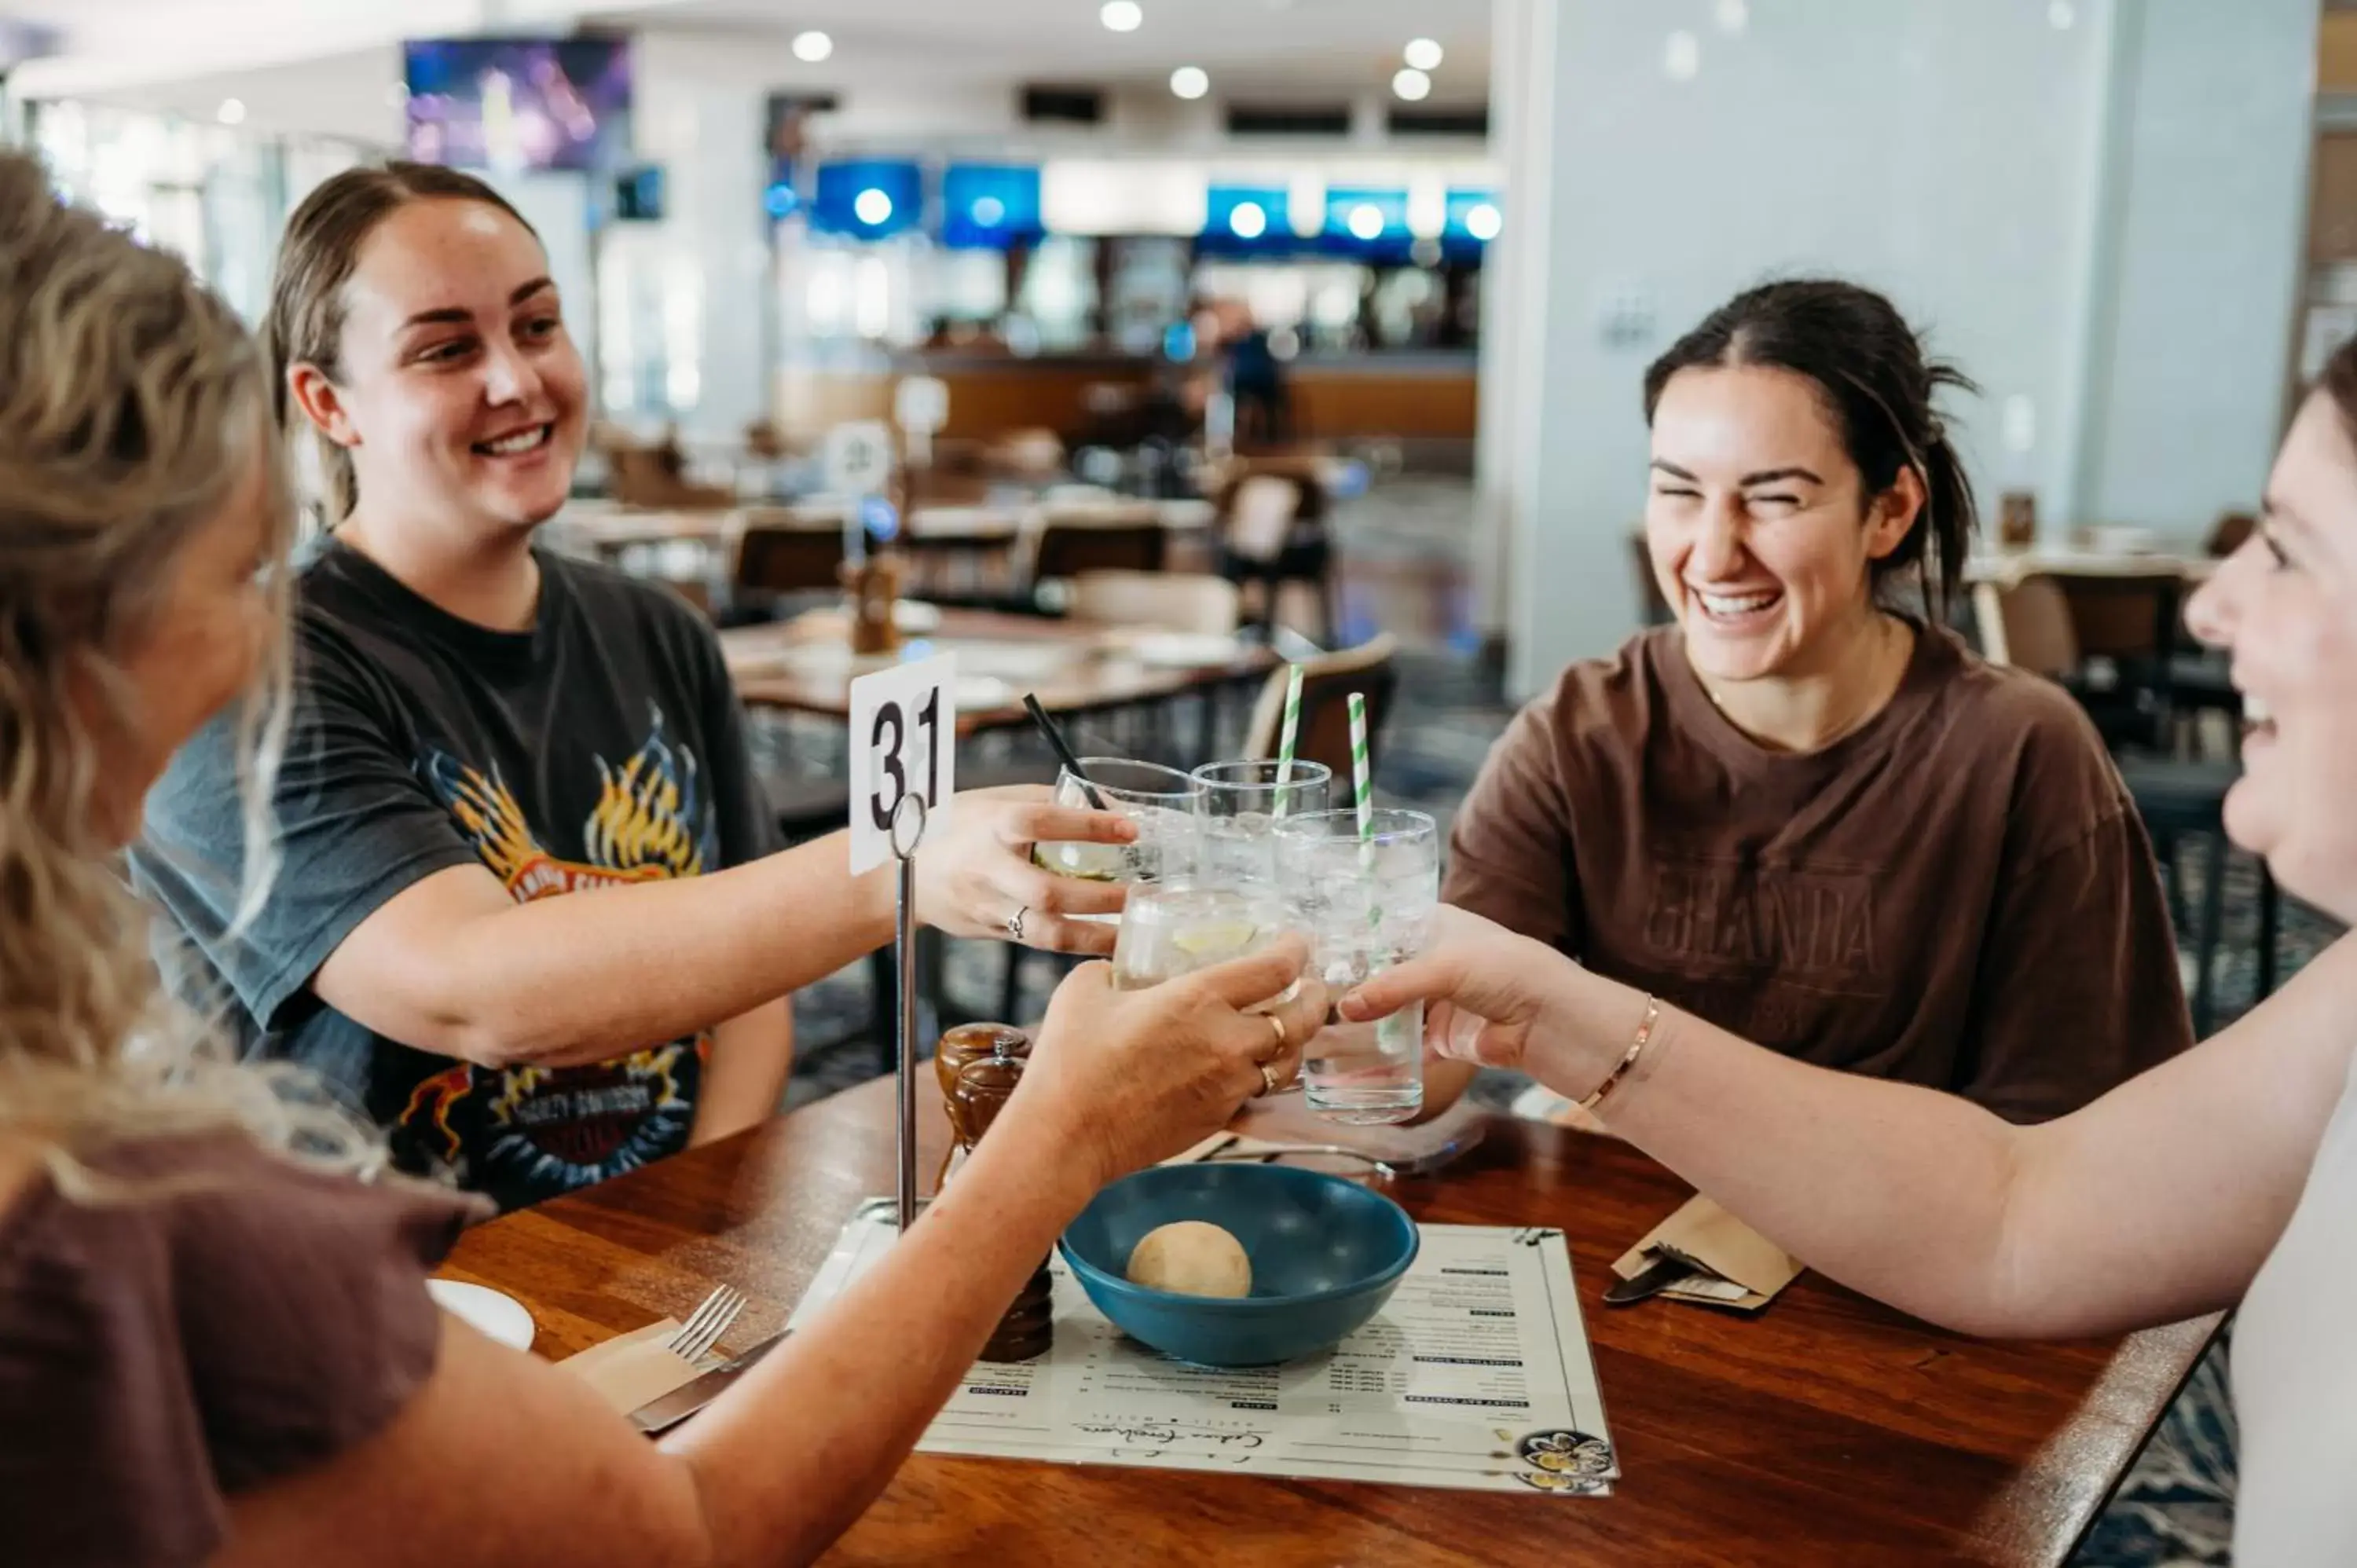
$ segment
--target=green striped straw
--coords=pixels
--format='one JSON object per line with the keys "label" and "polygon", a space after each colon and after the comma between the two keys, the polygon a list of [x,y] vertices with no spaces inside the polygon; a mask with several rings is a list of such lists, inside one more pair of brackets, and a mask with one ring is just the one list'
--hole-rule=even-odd
{"label": "green striped straw", "polygon": [[1374,865],[1375,847],[1372,818],[1372,805],[1364,695],[1355,691],[1348,694],[1348,709],[1357,826],[1362,871],[1372,875]]}
{"label": "green striped straw", "polygon": [[1289,803],[1289,786],[1295,760],[1300,703],[1303,682],[1303,671],[1300,663],[1290,664],[1280,733],[1275,785],[1276,791],[1273,817],[1280,821],[1286,816]]}

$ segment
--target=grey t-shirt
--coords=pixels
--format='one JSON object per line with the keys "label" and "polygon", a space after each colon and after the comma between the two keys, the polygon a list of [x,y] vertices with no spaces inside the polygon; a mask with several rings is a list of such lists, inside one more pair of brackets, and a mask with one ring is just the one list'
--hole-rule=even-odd
{"label": "grey t-shirt", "polygon": [[2301,1200],[2238,1310],[2230,1360],[2239,1433],[2234,1563],[2244,1568],[2344,1568],[2357,1560],[2357,1317],[2352,1317],[2352,1296],[2357,1296],[2357,1057],[2352,1057],[2351,1077],[2318,1150]]}
{"label": "grey t-shirt", "polygon": [[[197,962],[166,961],[208,990],[228,989],[248,1048],[301,1061],[347,1090],[383,1128],[404,1169],[446,1174],[511,1208],[596,1182],[684,1147],[700,1085],[705,1036],[658,1043],[611,1062],[564,1069],[479,1067],[381,1036],[321,1002],[307,987],[319,966],[370,914],[420,879],[459,865],[482,864],[521,901],[724,869],[777,847],[777,825],[748,762],[742,718],[715,634],[698,614],[664,591],[596,565],[543,553],[537,623],[529,632],[498,632],[448,615],[356,551],[329,541],[303,571],[296,597],[296,705],[273,800],[284,858],[264,909],[239,940],[230,939],[243,841],[231,719],[217,722],[182,750],[148,800],[146,837],[132,853],[133,874],[193,941]],[[644,960],[651,971],[664,962],[662,932],[647,931]]]}

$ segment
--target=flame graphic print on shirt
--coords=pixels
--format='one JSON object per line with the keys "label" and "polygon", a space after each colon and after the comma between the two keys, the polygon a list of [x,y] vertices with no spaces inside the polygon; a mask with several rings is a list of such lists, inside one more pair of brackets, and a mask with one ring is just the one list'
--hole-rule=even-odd
{"label": "flame graphic print on shirt", "polygon": [[[417,1084],[400,1119],[400,1129],[420,1152],[474,1187],[549,1196],[607,1179],[684,1146],[707,1037],[700,1036],[649,1047],[607,1062],[564,1068],[490,1068],[458,1062]],[[428,753],[420,768],[435,794],[517,902],[699,874],[718,858],[715,816],[692,751],[667,742],[659,709],[645,744],[619,767],[594,757],[600,790],[580,832],[585,860],[563,860],[544,847],[514,793],[495,768],[488,775],[438,750]]]}

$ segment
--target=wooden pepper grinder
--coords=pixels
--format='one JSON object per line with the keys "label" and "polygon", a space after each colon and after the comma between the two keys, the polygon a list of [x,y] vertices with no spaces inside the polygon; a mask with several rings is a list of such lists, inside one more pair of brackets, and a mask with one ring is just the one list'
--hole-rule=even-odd
{"label": "wooden pepper grinder", "polygon": [[[970,1155],[1015,1091],[1026,1065],[1023,1058],[992,1054],[969,1060],[958,1071],[948,1101],[951,1119],[959,1145]],[[1007,1309],[982,1351],[980,1359],[1003,1362],[1030,1360],[1049,1351],[1053,1340],[1052,1277],[1045,1257]]]}
{"label": "wooden pepper grinder", "polygon": [[901,642],[895,613],[901,579],[901,565],[897,554],[873,549],[859,563],[845,562],[841,568],[842,579],[850,595],[850,641],[854,655],[874,655],[897,651]]}
{"label": "wooden pepper grinder", "polygon": [[945,1155],[936,1183],[936,1190],[945,1184],[961,1154],[970,1152],[970,1146],[955,1137],[959,1114],[956,1098],[959,1076],[964,1067],[976,1060],[996,1058],[1027,1061],[1033,1044],[1028,1034],[1010,1025],[979,1022],[955,1026],[942,1033],[935,1054],[937,1079],[953,1133],[952,1146]]}
{"label": "wooden pepper grinder", "polygon": [[[1033,1044],[1028,1032],[1006,1024],[978,1022],[958,1026],[943,1032],[939,1042],[935,1058],[937,1077],[946,1106],[952,1100],[963,1068],[976,1059],[996,1057],[1027,1061]],[[948,1108],[954,1128],[956,1112],[952,1105]]]}

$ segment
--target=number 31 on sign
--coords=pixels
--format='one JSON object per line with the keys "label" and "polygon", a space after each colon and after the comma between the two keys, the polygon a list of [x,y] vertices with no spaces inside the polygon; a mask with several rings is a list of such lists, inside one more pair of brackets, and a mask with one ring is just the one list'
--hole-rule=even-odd
{"label": "number 31 on sign", "polygon": [[944,826],[952,798],[956,724],[954,654],[944,654],[860,676],[849,688],[849,820],[851,874],[860,875],[893,859],[892,823],[905,799],[912,794],[923,800],[927,838]]}

